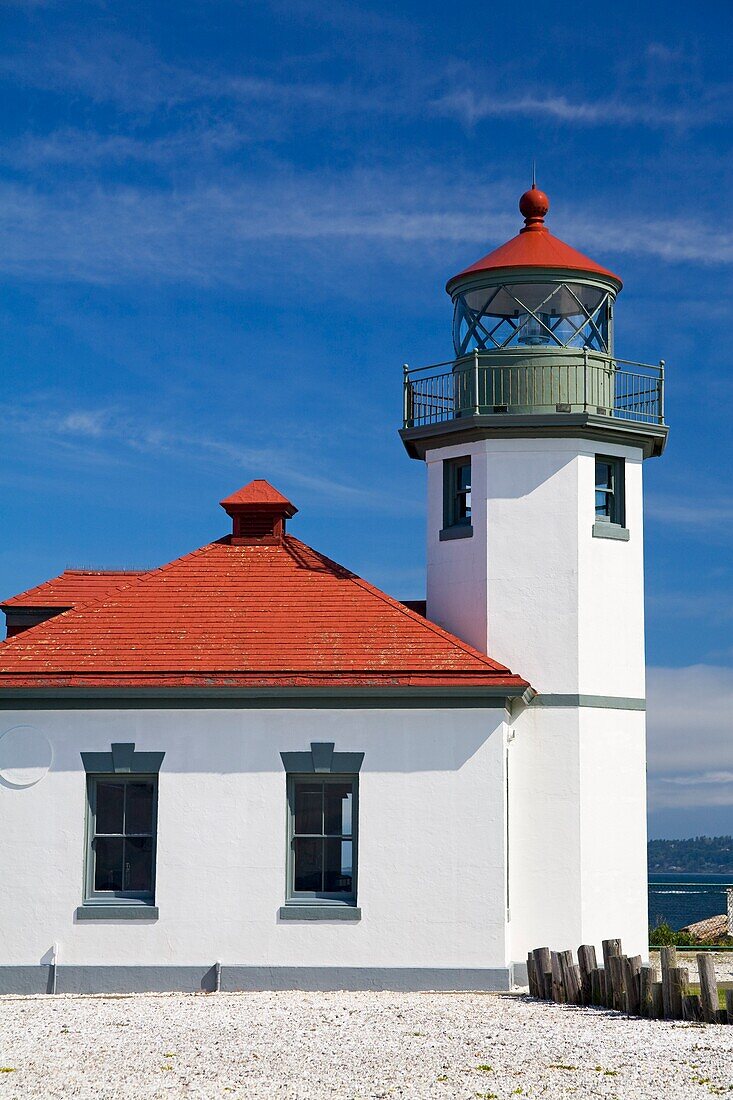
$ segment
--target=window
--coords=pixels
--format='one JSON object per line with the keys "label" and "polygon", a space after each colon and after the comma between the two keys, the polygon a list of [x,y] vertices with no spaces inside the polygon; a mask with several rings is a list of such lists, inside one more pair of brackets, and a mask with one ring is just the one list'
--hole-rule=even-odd
{"label": "window", "polygon": [[471,528],[471,457],[464,457],[444,462],[444,529],[455,527]]}
{"label": "window", "polygon": [[88,775],[88,836],[86,898],[87,902],[124,901],[153,904],[154,899],[156,819],[157,813],[157,776],[135,775],[129,777],[97,775]]}
{"label": "window", "polygon": [[351,905],[356,904],[357,776],[332,775],[320,777],[290,775],[288,780],[289,828],[288,897],[290,903],[301,901]]}
{"label": "window", "polygon": [[601,456],[597,455],[595,461],[595,515],[596,523],[610,523],[623,527],[625,523],[624,490],[624,462],[623,458]]}

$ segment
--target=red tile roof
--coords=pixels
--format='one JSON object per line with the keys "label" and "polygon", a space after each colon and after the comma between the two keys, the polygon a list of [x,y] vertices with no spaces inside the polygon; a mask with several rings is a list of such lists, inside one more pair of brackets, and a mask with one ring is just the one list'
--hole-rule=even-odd
{"label": "red tile roof", "polygon": [[445,288],[451,294],[457,282],[475,274],[503,269],[526,268],[549,269],[598,275],[610,280],[620,289],[623,284],[619,277],[553,235],[544,224],[544,218],[549,208],[549,201],[544,193],[533,187],[520,198],[520,209],[525,218],[525,227],[514,237],[450,279]]}
{"label": "red tile roof", "polygon": [[17,595],[0,602],[0,608],[11,607],[46,608],[57,607],[74,608],[78,603],[99,597],[107,592],[128,584],[146,572],[138,570],[86,570],[66,569],[58,576]]}
{"label": "red tile roof", "polygon": [[[271,688],[414,686],[496,688],[518,693],[528,686],[522,678],[287,534],[277,545],[237,545],[227,536],[156,570],[133,577],[122,575],[118,586],[0,644],[0,687],[55,687],[204,686]],[[67,572],[14,601],[55,597],[70,599],[73,583]],[[83,592],[91,575],[76,574]]]}

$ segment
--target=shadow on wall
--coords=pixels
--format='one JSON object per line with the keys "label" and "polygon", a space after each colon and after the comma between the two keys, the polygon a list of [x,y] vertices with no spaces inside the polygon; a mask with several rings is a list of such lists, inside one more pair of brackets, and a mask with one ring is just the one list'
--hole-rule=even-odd
{"label": "shadow on wall", "polygon": [[17,789],[37,784],[53,765],[53,771],[84,772],[81,752],[109,752],[112,743],[135,743],[136,751],[165,751],[164,772],[227,774],[284,771],[280,753],[309,751],[311,742],[333,742],[337,752],[364,752],[362,773],[457,771],[490,742],[500,741],[494,751],[501,751],[505,707],[449,706],[450,701],[439,710],[405,707],[310,710],[258,708],[142,711],[70,710],[34,714],[34,724],[0,727],[0,784]]}

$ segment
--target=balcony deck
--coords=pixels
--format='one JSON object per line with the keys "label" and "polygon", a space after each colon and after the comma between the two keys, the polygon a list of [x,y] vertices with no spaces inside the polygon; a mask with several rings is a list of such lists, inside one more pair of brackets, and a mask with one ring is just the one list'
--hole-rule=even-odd
{"label": "balcony deck", "polygon": [[576,426],[618,438],[625,436],[646,437],[652,442],[645,447],[649,454],[661,454],[668,430],[664,420],[664,361],[654,366],[580,349],[540,349],[522,348],[488,352],[475,352],[465,357],[421,368],[404,368],[402,437],[412,454],[416,452],[410,441],[437,436],[465,434],[470,429],[497,432],[516,431],[536,425],[543,434],[565,434]]}

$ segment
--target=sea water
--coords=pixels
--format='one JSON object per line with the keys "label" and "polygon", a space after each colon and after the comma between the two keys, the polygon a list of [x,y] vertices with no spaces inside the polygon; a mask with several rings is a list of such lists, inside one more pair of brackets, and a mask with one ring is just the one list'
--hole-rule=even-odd
{"label": "sea water", "polygon": [[733,875],[677,873],[660,873],[648,875],[649,913],[650,928],[665,920],[675,931],[696,921],[727,913],[727,899],[726,886],[733,887]]}

